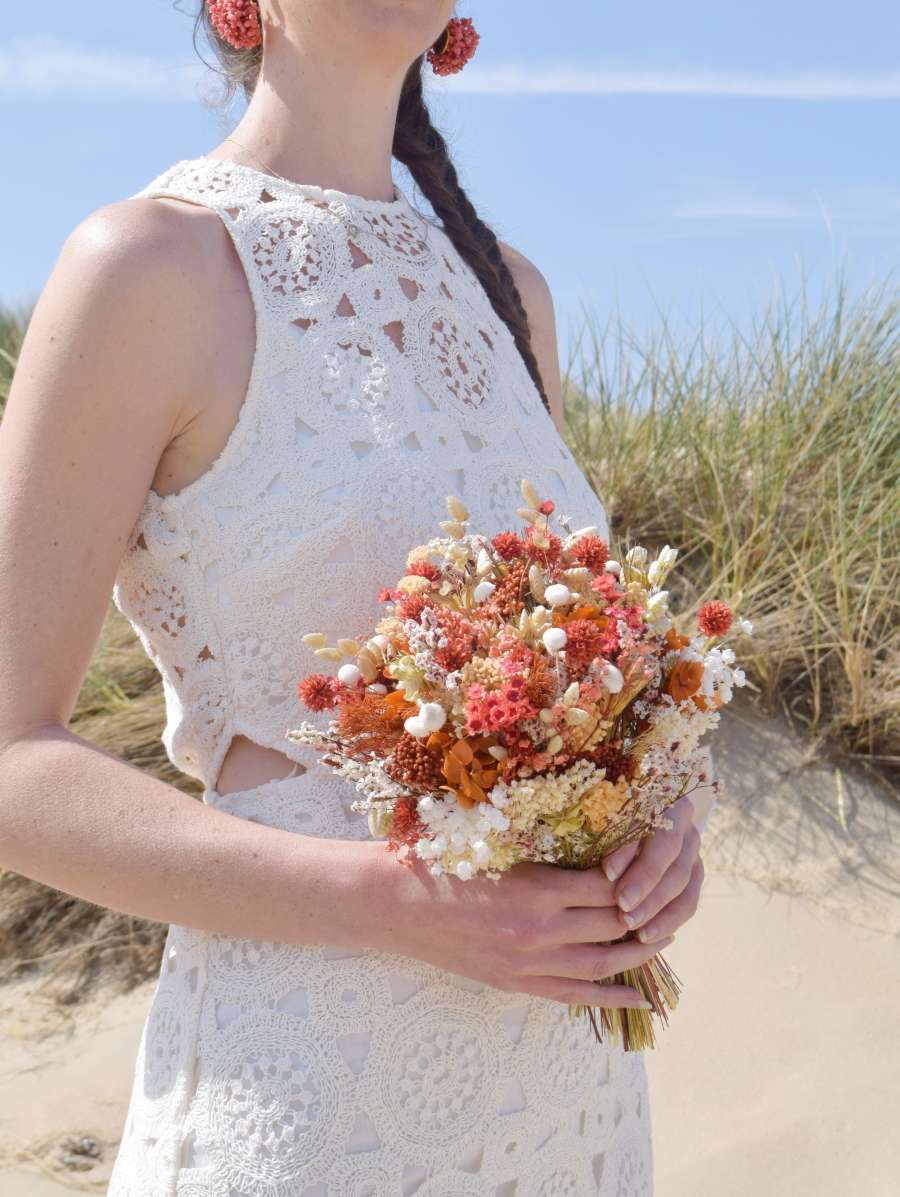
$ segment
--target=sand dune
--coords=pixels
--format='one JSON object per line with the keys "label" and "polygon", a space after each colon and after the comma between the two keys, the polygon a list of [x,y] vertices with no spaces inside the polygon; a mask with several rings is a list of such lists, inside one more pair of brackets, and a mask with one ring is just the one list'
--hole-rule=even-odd
{"label": "sand dune", "polygon": [[[651,1083],[657,1197],[890,1197],[900,1174],[900,1143],[894,1129],[900,1081],[900,950],[900,806],[861,770],[835,769],[778,720],[765,720],[744,705],[728,712],[714,755],[726,788],[704,833],[707,880],[699,912],[666,953],[685,984],[684,996],[656,1051],[647,1054]],[[153,986],[151,982],[124,996],[101,995],[63,1018],[44,1009],[31,984],[1,990],[3,1040],[0,1049],[0,1191],[6,1197],[58,1197],[75,1189],[103,1194],[125,1113],[137,1045]],[[77,1150],[84,1135],[88,1151],[99,1150],[99,1159]]]}

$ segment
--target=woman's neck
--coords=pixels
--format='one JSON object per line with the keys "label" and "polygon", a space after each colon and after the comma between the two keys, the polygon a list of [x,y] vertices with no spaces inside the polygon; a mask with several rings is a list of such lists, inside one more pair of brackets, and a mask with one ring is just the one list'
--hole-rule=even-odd
{"label": "woman's neck", "polygon": [[281,39],[267,48],[265,63],[249,106],[234,131],[235,143],[224,142],[217,151],[218,157],[241,157],[234,152],[236,143],[246,147],[258,161],[285,178],[311,183],[377,199],[393,199],[391,156],[398,105],[406,67],[399,67],[393,73],[381,62],[360,61],[349,71],[346,60],[337,61],[324,54],[304,53],[302,48]]}

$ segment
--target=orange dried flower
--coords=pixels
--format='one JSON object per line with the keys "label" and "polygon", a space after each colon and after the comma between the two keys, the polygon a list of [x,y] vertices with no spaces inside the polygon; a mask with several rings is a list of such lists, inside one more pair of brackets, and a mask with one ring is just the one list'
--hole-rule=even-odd
{"label": "orange dried flower", "polygon": [[526,695],[536,708],[540,709],[550,706],[557,696],[558,684],[555,670],[546,656],[535,654],[526,681]]}
{"label": "orange dried flower", "polygon": [[675,664],[664,686],[665,691],[672,696],[676,702],[680,702],[694,695],[699,688],[703,673],[703,662],[697,661],[678,660]]}
{"label": "orange dried flower", "polygon": [[690,643],[689,637],[683,635],[677,632],[674,627],[670,627],[665,634],[665,642],[668,648],[676,652]]}
{"label": "orange dried flower", "polygon": [[408,733],[404,733],[393,747],[393,752],[385,764],[385,770],[394,779],[412,787],[418,786],[426,789],[437,788],[443,781],[441,770],[442,758],[440,752],[429,749],[426,743]]}

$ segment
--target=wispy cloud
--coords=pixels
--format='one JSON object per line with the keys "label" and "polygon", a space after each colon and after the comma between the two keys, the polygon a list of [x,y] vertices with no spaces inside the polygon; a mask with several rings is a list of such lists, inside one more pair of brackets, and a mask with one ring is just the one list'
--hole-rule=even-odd
{"label": "wispy cloud", "polygon": [[586,69],[571,65],[543,66],[512,64],[490,67],[477,67],[474,63],[458,76],[435,80],[431,86],[451,88],[470,93],[499,94],[667,95],[813,101],[842,100],[900,100],[900,73],[869,75],[802,73],[778,76],[755,73],[719,72],[700,69],[673,71],[658,69],[604,68]]}
{"label": "wispy cloud", "polygon": [[[570,64],[545,65],[508,63],[490,67],[473,64],[460,74],[446,78],[429,76],[428,88],[488,95],[696,96],[809,101],[848,100],[862,101],[900,100],[900,73],[866,75],[807,73],[780,76],[695,69],[673,70],[605,67],[585,68]],[[174,102],[193,101],[210,90],[213,80],[202,64],[176,65],[136,55],[83,47],[52,37],[15,38],[0,45],[0,95],[20,99],[66,97]]]}
{"label": "wispy cloud", "polygon": [[884,221],[895,222],[900,215],[900,188],[889,185],[877,185],[842,188],[826,198],[814,189],[793,195],[777,195],[728,183],[720,183],[709,187],[678,205],[671,214],[677,220],[686,222],[741,220],[764,222],[836,223],[874,226]]}
{"label": "wispy cloud", "polygon": [[37,37],[12,40],[0,45],[0,95],[16,99],[45,99],[67,97],[127,100],[131,99],[163,102],[198,101],[206,71],[201,65],[178,66],[139,56],[78,47],[56,38]]}

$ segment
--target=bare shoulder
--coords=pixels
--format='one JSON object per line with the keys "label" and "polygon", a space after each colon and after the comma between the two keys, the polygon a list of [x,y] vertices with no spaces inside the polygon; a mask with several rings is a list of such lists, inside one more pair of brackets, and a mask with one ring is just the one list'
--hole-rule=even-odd
{"label": "bare shoulder", "polygon": [[505,242],[498,241],[502,256],[513,277],[528,315],[533,349],[550,404],[551,414],[558,430],[562,433],[564,426],[560,366],[557,340],[555,310],[551,290],[543,273],[529,258]]}

